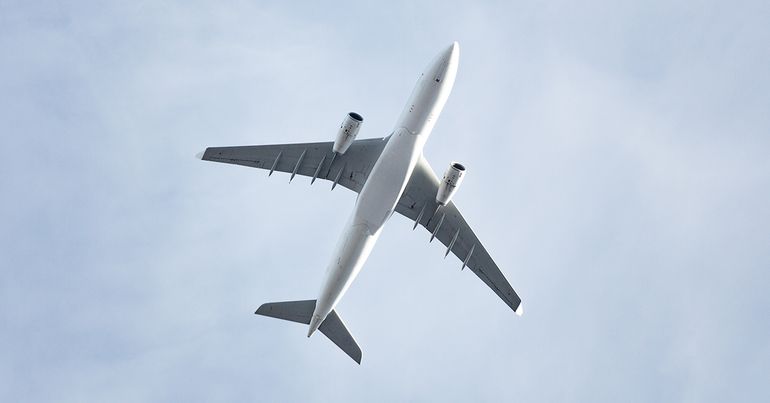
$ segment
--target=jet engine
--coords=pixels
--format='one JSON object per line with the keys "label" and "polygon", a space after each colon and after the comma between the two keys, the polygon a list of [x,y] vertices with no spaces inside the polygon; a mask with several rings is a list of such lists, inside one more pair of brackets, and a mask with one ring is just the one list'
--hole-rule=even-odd
{"label": "jet engine", "polygon": [[338,154],[344,154],[355,139],[363,121],[363,117],[359,114],[354,112],[350,112],[345,117],[336,136],[336,137],[333,147],[333,151]]}
{"label": "jet engine", "polygon": [[459,187],[461,183],[466,170],[466,168],[460,163],[456,162],[452,162],[447,169],[439,186],[436,197],[436,202],[443,206],[449,202]]}

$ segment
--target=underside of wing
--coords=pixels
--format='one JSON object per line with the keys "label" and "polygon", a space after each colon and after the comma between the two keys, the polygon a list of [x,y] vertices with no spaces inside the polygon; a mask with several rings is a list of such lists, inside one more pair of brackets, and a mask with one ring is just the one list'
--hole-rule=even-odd
{"label": "underside of wing", "polygon": [[438,177],[423,156],[418,163],[404,192],[395,210],[415,222],[414,229],[418,225],[425,227],[431,235],[430,241],[437,239],[447,247],[445,257],[451,252],[462,261],[462,268],[468,267],[472,271],[486,284],[513,310],[520,316],[523,311],[520,299],[498,267],[451,200],[446,206],[440,206],[435,199],[439,184]]}
{"label": "underside of wing", "polygon": [[311,177],[311,183],[318,179],[333,181],[332,189],[338,184],[359,193],[379,156],[386,142],[385,138],[356,140],[343,155],[335,154],[332,150],[333,142],[304,143],[288,144],[221,147],[208,147],[199,157],[204,160],[233,164],[268,170],[270,176],[275,172],[283,172],[291,174],[290,181],[297,175]]}

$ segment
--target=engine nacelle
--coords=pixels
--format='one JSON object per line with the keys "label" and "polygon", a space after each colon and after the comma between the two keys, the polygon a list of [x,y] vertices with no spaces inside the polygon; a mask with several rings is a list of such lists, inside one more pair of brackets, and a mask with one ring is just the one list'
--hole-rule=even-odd
{"label": "engine nacelle", "polygon": [[340,154],[344,154],[355,139],[357,135],[363,120],[362,116],[360,114],[353,112],[349,112],[345,117],[337,134],[333,147],[333,152]]}
{"label": "engine nacelle", "polygon": [[436,197],[436,202],[443,206],[449,202],[459,187],[461,183],[466,170],[466,168],[461,164],[457,162],[452,162],[446,171],[439,186]]}

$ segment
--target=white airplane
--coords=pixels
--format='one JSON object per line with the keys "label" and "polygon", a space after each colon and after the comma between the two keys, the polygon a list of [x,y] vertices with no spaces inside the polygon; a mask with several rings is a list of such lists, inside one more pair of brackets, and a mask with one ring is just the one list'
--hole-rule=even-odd
{"label": "white airplane", "polygon": [[275,171],[290,173],[290,182],[297,174],[311,177],[311,184],[319,178],[332,181],[332,190],[339,184],[358,193],[356,204],[328,265],[326,279],[316,300],[294,301],[262,304],[255,313],[309,325],[308,338],[318,329],[360,365],[362,352],[334,309],[365,263],[385,224],[395,211],[414,221],[413,230],[420,224],[430,232],[430,241],[436,238],[447,247],[445,257],[451,252],[462,261],[462,270],[467,266],[483,281],[519,316],[523,311],[520,299],[451,200],[461,183],[465,172],[465,166],[453,161],[440,181],[423,155],[423,148],[453,88],[459,61],[459,44],[454,42],[434,59],[420,77],[392,132],[384,138],[354,140],[364,119],[354,111],[345,116],[334,142],[226,147],[210,147],[197,156],[202,159],[270,170],[268,176]]}

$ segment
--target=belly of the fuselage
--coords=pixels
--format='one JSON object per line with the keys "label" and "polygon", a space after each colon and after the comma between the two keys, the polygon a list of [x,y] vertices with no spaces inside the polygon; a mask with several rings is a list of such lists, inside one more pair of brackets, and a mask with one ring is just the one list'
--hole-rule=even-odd
{"label": "belly of the fuselage", "polygon": [[407,131],[400,135],[397,130],[390,139],[358,197],[354,211],[339,242],[328,268],[327,278],[317,302],[315,313],[317,325],[332,310],[363,266],[379,236],[381,230],[397,203],[415,166],[421,152],[414,136]]}
{"label": "belly of the fuselage", "polygon": [[393,134],[367,180],[357,200],[355,209],[354,218],[354,223],[365,223],[373,233],[378,232],[394,210],[418,159],[420,153],[417,142],[417,136],[413,135],[406,130],[397,130]]}

